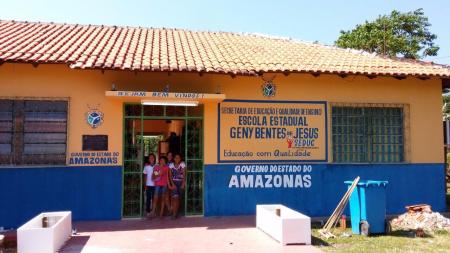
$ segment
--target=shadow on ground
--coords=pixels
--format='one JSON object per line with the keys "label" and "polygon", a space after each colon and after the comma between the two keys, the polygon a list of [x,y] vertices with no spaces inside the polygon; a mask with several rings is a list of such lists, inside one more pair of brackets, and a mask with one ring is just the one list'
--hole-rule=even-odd
{"label": "shadow on ground", "polygon": [[331,246],[327,241],[323,240],[319,237],[317,237],[313,235],[312,237],[311,244],[315,246]]}
{"label": "shadow on ground", "polygon": [[160,229],[186,228],[201,227],[205,227],[208,229],[225,229],[246,228],[255,227],[256,225],[255,216],[236,216],[231,219],[228,217],[181,217],[175,220],[171,220],[170,217],[159,218],[159,217],[148,219],[135,219],[116,221],[87,221],[75,222],[73,226],[77,229],[78,232],[96,232],[119,231],[132,231],[137,230]]}

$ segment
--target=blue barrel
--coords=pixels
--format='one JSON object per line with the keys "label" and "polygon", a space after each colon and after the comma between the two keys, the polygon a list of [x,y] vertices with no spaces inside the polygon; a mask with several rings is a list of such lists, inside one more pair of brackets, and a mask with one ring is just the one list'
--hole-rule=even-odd
{"label": "blue barrel", "polygon": [[[386,229],[386,187],[389,181],[364,180],[366,181],[359,181],[350,198],[350,213],[352,230],[353,234],[361,234],[361,225],[366,226],[368,225],[368,233],[376,234],[385,233]],[[353,181],[345,181],[344,183],[350,187]]]}

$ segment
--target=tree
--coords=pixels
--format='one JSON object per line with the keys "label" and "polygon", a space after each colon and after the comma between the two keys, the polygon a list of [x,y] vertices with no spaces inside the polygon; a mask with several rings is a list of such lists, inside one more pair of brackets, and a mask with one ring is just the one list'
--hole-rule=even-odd
{"label": "tree", "polygon": [[355,26],[357,27],[350,31],[341,31],[340,37],[334,42],[338,47],[359,49],[393,57],[396,56],[402,56],[406,58],[419,59],[428,56],[436,56],[438,52],[439,47],[433,43],[437,36],[429,31],[430,24],[422,9],[414,10],[416,11],[403,13],[394,10],[388,15],[379,16],[375,21],[367,21],[363,24]]}
{"label": "tree", "polygon": [[450,120],[450,95],[444,94],[442,95],[443,103],[442,111],[443,115],[443,120]]}

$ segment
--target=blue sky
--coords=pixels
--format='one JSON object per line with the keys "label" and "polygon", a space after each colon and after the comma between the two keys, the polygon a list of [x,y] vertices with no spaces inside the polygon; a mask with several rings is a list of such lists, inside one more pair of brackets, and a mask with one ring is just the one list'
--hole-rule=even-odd
{"label": "blue sky", "polygon": [[259,33],[292,38],[308,41],[318,41],[324,44],[332,44],[338,38],[340,30],[347,30],[366,20],[373,20],[380,14],[386,14],[393,10],[408,11],[423,8],[432,25],[431,31],[439,36],[436,42],[441,48],[437,57],[430,57],[425,59],[440,63],[450,64],[450,23],[448,15],[450,8],[450,0],[431,0],[427,1],[409,0],[348,0],[344,1],[320,0],[297,1],[291,0],[280,0],[276,1],[262,0],[218,0],[214,1],[198,0],[183,0],[155,1],[129,0],[125,1],[113,0],[77,0],[73,1],[55,0],[28,1],[20,0],[1,0],[0,19],[7,20],[38,21],[70,23],[117,25],[156,27],[184,28],[194,30],[224,31],[254,33]]}

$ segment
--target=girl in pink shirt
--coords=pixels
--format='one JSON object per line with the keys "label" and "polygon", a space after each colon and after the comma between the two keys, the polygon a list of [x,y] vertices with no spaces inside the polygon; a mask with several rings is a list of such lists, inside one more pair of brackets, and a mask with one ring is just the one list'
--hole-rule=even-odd
{"label": "girl in pink shirt", "polygon": [[163,156],[159,159],[159,165],[156,165],[153,170],[152,178],[155,184],[154,202],[152,213],[154,217],[156,214],[156,210],[159,203],[160,207],[160,214],[159,212],[160,217],[162,217],[164,213],[164,204],[165,200],[164,199],[165,193],[167,190],[168,183],[169,177],[168,179],[169,173],[169,168],[167,164],[167,158]]}

